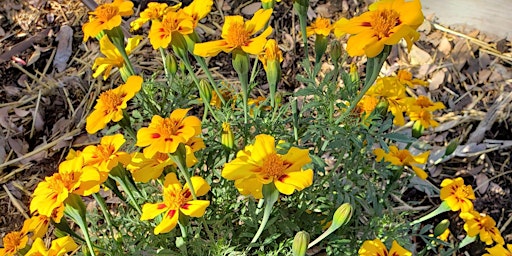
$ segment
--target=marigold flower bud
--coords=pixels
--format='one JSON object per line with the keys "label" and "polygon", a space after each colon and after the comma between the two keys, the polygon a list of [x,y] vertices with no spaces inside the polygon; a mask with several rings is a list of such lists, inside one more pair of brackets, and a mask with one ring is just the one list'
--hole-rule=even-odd
{"label": "marigold flower bud", "polygon": [[310,239],[310,237],[308,233],[304,231],[299,231],[295,236],[293,241],[292,250],[294,256],[304,256],[306,253]]}
{"label": "marigold flower bud", "polygon": [[205,80],[201,80],[199,83],[199,89],[202,97],[204,97],[203,100],[206,103],[204,104],[208,104],[211,102],[212,96],[212,89],[213,89],[209,83]]}
{"label": "marigold flower bud", "polygon": [[348,203],[344,203],[338,208],[334,214],[333,219],[333,223],[332,221],[331,227],[336,229],[347,223],[351,219],[352,215],[352,208],[350,204]]}
{"label": "marigold flower bud", "polygon": [[450,221],[446,219],[443,220],[435,226],[434,231],[434,237],[437,237],[444,233],[449,226],[450,225]]}
{"label": "marigold flower bud", "polygon": [[[333,63],[338,63],[342,53],[342,49],[340,44],[339,41],[335,40],[331,43],[331,51],[330,49],[331,56]],[[351,75],[352,73],[352,67],[353,63],[351,66]],[[357,70],[356,68],[356,72],[357,74]]]}
{"label": "marigold flower bud", "polygon": [[413,125],[412,131],[412,135],[414,138],[418,138],[422,136],[424,129],[424,128],[420,121],[418,119]]}
{"label": "marigold flower bud", "polygon": [[177,62],[175,56],[171,54],[167,54],[165,61],[166,63],[166,67],[168,72],[173,75],[176,74],[177,70]]}
{"label": "marigold flower bud", "polygon": [[231,150],[234,148],[234,136],[229,123],[225,122],[222,125],[222,132],[221,139],[221,143],[226,149]]}

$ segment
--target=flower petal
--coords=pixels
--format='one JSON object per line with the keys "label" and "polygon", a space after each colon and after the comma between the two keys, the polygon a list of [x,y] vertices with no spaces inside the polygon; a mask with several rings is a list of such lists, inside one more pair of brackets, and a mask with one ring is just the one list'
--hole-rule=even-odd
{"label": "flower petal", "polygon": [[206,208],[210,205],[210,201],[206,200],[194,200],[186,202],[184,205],[182,205],[180,209],[183,214],[193,217],[201,217],[204,215]]}

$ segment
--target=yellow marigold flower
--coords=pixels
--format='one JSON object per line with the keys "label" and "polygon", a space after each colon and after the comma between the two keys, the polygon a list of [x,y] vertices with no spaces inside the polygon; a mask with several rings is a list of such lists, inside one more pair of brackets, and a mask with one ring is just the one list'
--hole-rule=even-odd
{"label": "yellow marigold flower", "polygon": [[383,160],[397,166],[407,166],[413,169],[417,176],[425,180],[428,176],[426,172],[416,165],[424,164],[427,162],[430,151],[425,152],[419,155],[413,156],[407,149],[399,150],[396,146],[392,145],[393,146],[389,146],[389,153],[387,153],[382,149],[379,148],[374,150],[373,153],[377,156],[376,159],[379,162]]}
{"label": "yellow marigold flower", "polygon": [[191,109],[175,109],[168,118],[163,118],[157,115],[153,116],[152,120],[148,127],[141,128],[137,133],[137,142],[136,146],[143,147],[147,147],[144,151],[144,156],[151,159],[157,152],[166,153],[174,153],[181,142],[182,143],[186,144],[188,140],[200,134],[201,132],[201,122],[196,116],[190,116],[186,117],[187,112]]}
{"label": "yellow marigold flower", "polygon": [[489,248],[486,248],[486,249],[489,253],[487,254],[482,255],[484,256],[512,256],[512,244],[506,244],[507,248],[505,249],[502,244],[498,244],[493,247]]}
{"label": "yellow marigold flower", "polygon": [[167,48],[172,42],[173,37],[177,36],[177,34],[186,35],[192,33],[194,30],[194,20],[187,14],[182,10],[178,10],[177,12],[173,11],[167,12],[163,17],[162,21],[154,20],[151,26],[150,31],[148,36],[150,40],[150,42],[154,49],[163,48]]}
{"label": "yellow marigold flower", "polygon": [[406,97],[405,87],[399,83],[396,77],[386,77],[377,79],[376,83],[369,89],[365,95],[368,95],[376,97],[380,99],[382,98],[388,102],[388,111],[392,113],[394,117],[393,122],[396,126],[397,125],[401,126],[405,124],[405,121],[403,113],[406,109],[404,104],[404,100],[407,96]]}
{"label": "yellow marigold flower", "polygon": [[[163,187],[163,202],[157,203],[147,203],[143,206],[141,220],[146,220],[153,219],[157,216],[165,212],[161,222],[155,227],[154,232],[155,234],[166,233],[174,229],[178,222],[180,213],[193,217],[200,217],[204,215],[206,209],[210,203],[208,200],[193,200],[192,194],[187,183],[183,188],[181,184],[178,180],[175,173],[169,173],[165,179]],[[196,196],[203,196],[210,190],[210,186],[202,177],[196,176],[191,178],[191,180]]]}
{"label": "yellow marigold flower", "polygon": [[283,60],[282,52],[278,46],[277,42],[273,39],[269,39],[266,44],[264,50],[258,57],[259,59],[262,63],[265,71],[269,70],[268,69],[268,65],[270,64],[271,66],[275,65],[279,65]]}
{"label": "yellow marigold flower", "polygon": [[373,112],[380,101],[377,97],[368,95],[364,95],[362,99],[357,103],[357,109],[360,114],[366,113],[366,115],[368,115]]}
{"label": "yellow marigold flower", "polygon": [[422,95],[417,98],[414,98],[410,97],[405,99],[405,104],[410,112],[412,112],[416,109],[420,109],[432,112],[438,110],[444,109],[445,105],[441,102],[433,102],[427,97]]}
{"label": "yellow marigold flower", "polygon": [[375,57],[382,51],[385,45],[392,45],[396,44],[403,38],[406,40],[409,51],[413,42],[419,40],[419,33],[415,30],[423,23],[424,17],[421,8],[421,4],[419,0],[408,1],[402,0],[382,0],[374,3],[369,6],[369,11],[351,19],[345,24],[339,25],[339,31],[352,34],[347,43],[347,51],[350,56],[360,56],[365,54],[369,57]]}
{"label": "yellow marigold flower", "polygon": [[195,0],[187,6],[183,8],[183,12],[187,14],[192,18],[194,26],[192,27],[197,27],[198,22],[209,14],[211,10],[211,8],[213,4],[213,0]]}
{"label": "yellow marigold flower", "polygon": [[290,196],[296,190],[300,191],[312,184],[313,176],[313,169],[302,170],[302,166],[311,162],[307,149],[301,149],[293,147],[284,155],[278,154],[276,149],[275,140],[271,135],[260,134],[256,136],[254,144],[246,146],[244,150],[239,151],[236,158],[225,165],[221,176],[229,180],[235,180],[235,187],[244,195],[251,195],[258,199],[263,198],[262,189],[263,185],[273,182],[279,192]]}
{"label": "yellow marigold flower", "polygon": [[452,211],[456,211],[467,212],[473,209],[473,204],[471,200],[476,200],[473,189],[470,185],[464,185],[464,180],[460,177],[454,179],[444,179],[441,184],[440,196],[441,200],[445,201]]}
{"label": "yellow marigold flower", "polygon": [[[107,36],[103,36],[100,40],[100,50],[105,56],[105,58],[101,57],[96,58],[92,68],[96,70],[92,77],[97,78],[102,72],[104,81],[109,77],[111,72],[114,67],[121,68],[125,66],[125,62],[121,54],[117,48],[110,40]],[[129,39],[125,50],[128,55],[135,49],[142,39],[142,36],[136,36]]]}
{"label": "yellow marigold flower", "polygon": [[412,253],[401,246],[395,241],[393,241],[392,246],[388,252],[388,250],[381,240],[377,239],[369,240],[365,241],[357,253],[361,256],[382,256],[386,255],[395,256],[412,256]]}
{"label": "yellow marigold flower", "polygon": [[330,21],[330,19],[319,17],[317,17],[317,18],[311,25],[306,28],[306,34],[308,37],[314,34],[316,35],[329,36],[330,32],[333,30],[333,26]]}
{"label": "yellow marigold flower", "polygon": [[120,163],[124,165],[128,164],[131,158],[129,154],[125,152],[119,151],[121,147],[126,141],[121,133],[109,136],[104,136],[101,140],[99,145],[90,145],[85,148],[84,149],[82,154],[84,159],[84,165],[95,166],[100,172],[109,172]]}
{"label": "yellow marigold flower", "polygon": [[424,128],[435,127],[436,127],[440,124],[438,122],[434,120],[431,112],[427,110],[423,109],[413,109],[410,113],[409,111],[409,116],[411,121],[419,121]]}
{"label": "yellow marigold flower", "polygon": [[11,255],[13,256],[18,255],[18,251],[26,247],[28,241],[28,237],[27,234],[22,231],[13,231],[4,236],[3,241],[3,248],[0,248],[0,255],[7,255],[7,256]]}
{"label": "yellow marigold flower", "polygon": [[98,171],[97,168],[91,166],[87,166],[80,169],[67,169],[73,166],[66,164],[59,166],[59,172],[55,173],[39,183],[33,193],[33,197],[30,204],[30,209],[31,213],[37,212],[41,215],[53,218],[58,223],[63,214],[64,206],[64,202],[71,193],[86,196],[99,191],[99,186],[107,179],[108,175]]}
{"label": "yellow marigold flower", "polygon": [[240,50],[250,54],[257,55],[261,53],[267,41],[266,37],[268,37],[272,32],[272,28],[269,26],[259,35],[253,38],[250,37],[264,28],[270,18],[273,9],[269,9],[265,10],[261,9],[256,12],[251,20],[244,22],[243,16],[226,16],[221,35],[222,39],[214,41],[196,44],[194,50],[194,54],[203,57],[212,57],[217,55],[222,51],[229,53],[235,50]]}
{"label": "yellow marigold flower", "polygon": [[175,11],[181,7],[181,3],[175,5],[171,7],[169,7],[166,3],[150,2],[148,4],[146,9],[140,13],[139,18],[138,18],[130,23],[131,29],[133,30],[137,30],[148,21],[157,20],[161,20],[164,15],[168,12],[171,11]]}
{"label": "yellow marigold flower", "polygon": [[94,37],[98,35],[101,31],[106,30],[110,30],[121,25],[122,20],[121,16],[129,16],[133,14],[133,4],[131,1],[119,0],[115,0],[111,3],[106,3],[98,6],[93,12],[89,12],[89,22],[85,23],[82,27],[84,34],[84,42],[88,40],[89,37]]}
{"label": "yellow marigold flower", "polygon": [[[144,157],[144,153],[137,152],[132,155],[131,161],[126,168],[131,172],[133,177],[136,182],[148,182],[153,179],[157,179],[162,173],[165,167],[172,165],[177,165],[169,158],[168,154],[158,152],[151,158]],[[186,164],[188,168],[199,162],[193,153],[206,147],[202,139],[197,137],[194,137],[189,140],[185,146],[186,152]]]}
{"label": "yellow marigold flower", "polygon": [[461,212],[460,217],[465,221],[464,228],[469,236],[472,237],[479,235],[481,241],[486,243],[487,245],[491,245],[494,241],[499,244],[505,244],[504,240],[500,232],[496,226],[496,223],[493,218],[485,214],[483,214],[473,210],[466,212]]}
{"label": "yellow marigold flower", "polygon": [[101,93],[99,97],[92,113],[86,118],[86,129],[88,133],[93,134],[102,129],[111,121],[118,122],[123,118],[123,109],[127,108],[127,103],[141,88],[143,80],[141,76],[131,76],[127,79],[126,83],[116,88]]}
{"label": "yellow marigold flower", "polygon": [[413,79],[412,73],[409,72],[405,70],[399,70],[397,74],[397,77],[401,83],[415,89],[416,85],[428,86],[430,84],[426,81],[425,81],[418,79]]}
{"label": "yellow marigold flower", "polygon": [[23,225],[22,232],[23,232],[27,233],[32,232],[32,239],[37,238],[41,238],[46,234],[50,222],[50,218],[46,216],[38,214],[33,216],[29,219],[25,220]]}
{"label": "yellow marigold flower", "polygon": [[66,236],[53,240],[49,249],[47,249],[44,242],[41,238],[37,238],[32,245],[31,249],[24,256],[55,256],[68,255],[65,253],[77,250],[78,246],[70,236]]}

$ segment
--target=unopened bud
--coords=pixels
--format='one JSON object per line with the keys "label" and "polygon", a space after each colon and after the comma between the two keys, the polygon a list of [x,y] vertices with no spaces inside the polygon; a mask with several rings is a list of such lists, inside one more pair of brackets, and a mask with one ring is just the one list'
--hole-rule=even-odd
{"label": "unopened bud", "polygon": [[204,79],[199,82],[199,89],[202,97],[205,104],[210,104],[212,97],[212,86]]}
{"label": "unopened bud", "polygon": [[325,37],[325,36],[318,34],[316,35],[315,44],[315,60],[317,64],[319,63],[327,48],[328,42],[328,38]]}
{"label": "unopened bud", "polygon": [[229,123],[225,122],[222,125],[222,132],[221,139],[221,143],[226,149],[231,150],[234,148],[234,136]]}
{"label": "unopened bud", "polygon": [[351,219],[352,215],[352,208],[350,204],[348,203],[344,203],[338,208],[334,214],[332,223],[330,228],[332,228],[336,229],[347,223]]}
{"label": "unopened bud", "polygon": [[434,231],[434,237],[437,237],[444,233],[449,226],[450,225],[450,221],[446,219],[445,219],[440,222],[440,223],[435,226]]}
{"label": "unopened bud", "polygon": [[359,77],[358,68],[356,64],[354,63],[353,62],[350,66],[350,78],[353,83],[355,83],[359,82],[360,78]]}
{"label": "unopened bud", "polygon": [[422,136],[424,129],[424,128],[420,121],[419,120],[415,122],[412,128],[412,136],[415,138],[420,138]]}
{"label": "unopened bud", "polygon": [[173,75],[176,74],[177,70],[177,62],[175,56],[171,54],[167,54],[165,61],[166,63],[166,67],[168,72]]}
{"label": "unopened bud", "polygon": [[375,109],[376,113],[377,113],[381,116],[385,116],[388,110],[389,104],[387,100],[380,100]]}
{"label": "unopened bud", "polygon": [[341,44],[336,40],[334,40],[331,44],[331,48],[330,50],[331,56],[333,63],[338,63],[340,59],[342,52],[341,48]]}
{"label": "unopened bud", "polygon": [[455,139],[451,141],[446,148],[445,152],[445,156],[448,156],[452,154],[457,148],[459,144],[459,143],[458,139]]}
{"label": "unopened bud", "polygon": [[304,231],[299,231],[295,236],[293,241],[292,250],[294,256],[304,256],[306,253],[310,239],[310,237],[308,233]]}

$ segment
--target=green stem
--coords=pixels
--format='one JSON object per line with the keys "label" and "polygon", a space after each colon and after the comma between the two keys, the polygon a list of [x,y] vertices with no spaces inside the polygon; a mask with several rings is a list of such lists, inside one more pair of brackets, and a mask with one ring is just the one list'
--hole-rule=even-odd
{"label": "green stem", "polygon": [[447,203],[444,200],[439,206],[437,209],[426,215],[410,223],[411,226],[413,226],[431,218],[436,216],[440,214],[451,210]]}
{"label": "green stem", "polygon": [[[198,89],[201,98],[205,100],[205,98],[200,87],[200,82],[196,75],[195,74],[191,65],[190,62],[187,57],[184,57],[178,56],[183,62],[184,63],[187,70],[191,76]],[[219,122],[219,120],[211,107],[210,103],[208,102],[203,102],[206,110],[207,109],[208,109],[214,119],[218,122]],[[224,100],[222,98],[221,94],[218,94],[221,99],[221,100],[224,104]],[[216,87],[214,83],[212,86],[213,87],[215,91]]]}
{"label": "green stem", "polygon": [[112,229],[113,225],[112,224],[111,215],[107,208],[106,203],[103,197],[102,197],[97,193],[92,194],[93,197],[97,202],[100,207],[100,208],[112,234],[112,235],[114,234]]}
{"label": "green stem", "polygon": [[271,214],[273,206],[277,200],[279,196],[279,191],[278,191],[273,183],[271,183],[263,185],[263,189],[264,203],[265,206],[263,218],[260,224],[260,226],[255,235],[251,241],[251,244],[256,242],[261,235],[266,226],[267,223]]}
{"label": "green stem", "polygon": [[170,70],[168,66],[167,59],[167,54],[169,53],[166,53],[164,48],[160,47],[159,50],[161,55],[164,68],[164,70],[168,86],[170,87],[171,85],[171,81],[172,75],[170,74]]}
{"label": "green stem", "polygon": [[352,112],[362,98],[370,88],[376,80],[381,69],[391,50],[391,45],[386,45],[381,53],[377,56],[373,58],[368,59],[366,70],[366,74],[367,76],[363,88],[359,93],[355,99],[351,102],[349,107],[345,111],[336,121],[336,124],[338,124],[347,116]]}
{"label": "green stem", "polygon": [[215,92],[219,97],[222,103],[222,105],[225,105],[225,99],[223,98],[221,93],[217,86],[217,84],[214,79],[213,76],[208,68],[208,67],[203,57],[198,56],[194,55],[195,58],[198,63],[207,76],[207,77]]}
{"label": "green stem", "polygon": [[185,145],[181,142],[176,151],[177,152],[171,153],[169,154],[169,158],[178,166],[178,169],[188,185],[191,192],[194,200],[197,200],[197,198],[193,184],[191,181],[190,176],[188,172],[188,168],[186,166],[186,152]]}
{"label": "green stem", "polygon": [[[301,31],[304,47],[304,54],[307,66],[308,67],[304,67],[308,75],[311,75],[311,62],[309,58],[308,42],[307,31],[306,26],[307,28],[307,6],[301,6],[295,9],[298,15],[299,19],[300,31]],[[294,5],[301,5],[300,3],[296,2],[295,1]]]}

